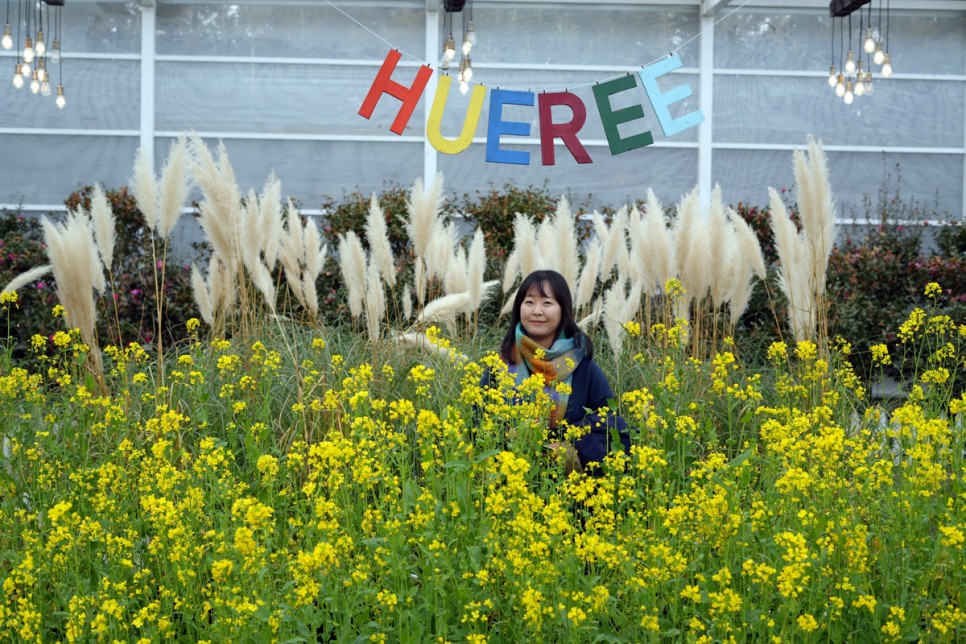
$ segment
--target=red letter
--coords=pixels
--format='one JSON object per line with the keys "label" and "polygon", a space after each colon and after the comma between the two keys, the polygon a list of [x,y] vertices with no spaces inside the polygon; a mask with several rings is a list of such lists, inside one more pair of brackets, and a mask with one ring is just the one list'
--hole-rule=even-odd
{"label": "red letter", "polygon": [[359,111],[360,115],[367,119],[371,117],[376,105],[383,94],[387,93],[402,101],[403,103],[390,129],[394,133],[401,135],[407,124],[419,100],[432,73],[432,69],[424,65],[419,69],[412,87],[407,87],[393,81],[390,77],[401,57],[400,53],[396,50],[391,50],[388,54],[373,83]]}
{"label": "red letter", "polygon": [[[543,93],[538,96],[542,159],[543,165],[555,165],[553,142],[555,137],[561,138],[578,163],[592,163],[591,158],[577,138],[576,134],[582,127],[586,120],[586,108],[582,101],[574,94],[567,92],[556,92],[554,93]],[[552,122],[552,105],[564,105],[569,106],[573,114],[573,119],[569,122],[556,124]]]}

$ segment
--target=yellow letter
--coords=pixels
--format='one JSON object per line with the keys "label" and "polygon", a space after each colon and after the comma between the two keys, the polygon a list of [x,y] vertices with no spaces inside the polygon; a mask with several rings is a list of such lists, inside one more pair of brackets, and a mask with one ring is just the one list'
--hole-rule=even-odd
{"label": "yellow letter", "polygon": [[432,146],[440,152],[448,154],[457,154],[464,151],[470,146],[477,127],[483,104],[486,90],[483,85],[476,83],[473,87],[470,102],[467,113],[460,136],[454,140],[445,139],[440,130],[442,118],[452,81],[452,77],[448,75],[441,75],[427,125],[427,136]]}

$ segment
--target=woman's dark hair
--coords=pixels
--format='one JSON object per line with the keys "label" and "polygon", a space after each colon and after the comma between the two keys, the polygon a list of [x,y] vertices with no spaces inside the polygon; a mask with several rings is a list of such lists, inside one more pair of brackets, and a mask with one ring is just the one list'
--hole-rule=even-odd
{"label": "woman's dark hair", "polygon": [[521,319],[520,311],[523,302],[530,290],[535,290],[542,296],[550,295],[556,300],[561,309],[560,329],[562,329],[564,337],[573,339],[575,346],[583,347],[585,358],[589,360],[593,358],[593,345],[589,337],[580,330],[574,318],[573,305],[570,288],[565,278],[558,272],[551,270],[536,270],[526,277],[521,284],[515,296],[508,330],[501,344],[500,355],[507,364],[515,363],[516,329]]}

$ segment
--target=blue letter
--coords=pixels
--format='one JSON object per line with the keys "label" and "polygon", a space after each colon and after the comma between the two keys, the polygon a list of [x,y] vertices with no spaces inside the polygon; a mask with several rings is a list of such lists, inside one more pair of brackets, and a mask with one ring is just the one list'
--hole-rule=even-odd
{"label": "blue letter", "polygon": [[680,58],[675,55],[644,69],[639,72],[649,100],[666,136],[670,137],[679,133],[704,121],[704,114],[699,110],[687,114],[677,119],[672,118],[668,109],[668,105],[693,95],[690,86],[686,84],[677,86],[666,93],[662,93],[656,81],[656,77],[670,72],[682,66]]}
{"label": "blue letter", "polygon": [[490,95],[490,102],[488,126],[485,161],[489,162],[524,165],[529,165],[530,156],[529,152],[505,150],[500,149],[499,136],[503,134],[522,136],[530,136],[530,124],[522,122],[502,121],[502,114],[503,104],[534,106],[534,94],[529,92],[494,89]]}

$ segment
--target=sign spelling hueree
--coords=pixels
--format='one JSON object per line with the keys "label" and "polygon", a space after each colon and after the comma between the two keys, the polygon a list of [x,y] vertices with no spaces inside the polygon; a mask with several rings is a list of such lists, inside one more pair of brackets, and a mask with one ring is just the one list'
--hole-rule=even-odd
{"label": "sign spelling hueree", "polygon": [[[554,140],[560,138],[577,163],[592,163],[592,158],[576,136],[587,120],[587,108],[576,94],[565,91],[540,93],[537,97],[542,165],[555,165]],[[619,125],[646,117],[642,105],[636,104],[614,110],[610,98],[617,93],[636,89],[638,76],[629,74],[593,85],[595,101],[611,154],[615,155],[652,144],[654,138],[649,130],[622,138],[618,130]],[[401,55],[397,50],[391,50],[386,57],[358,113],[369,120],[381,96],[388,94],[402,102],[389,131],[402,135],[434,71],[425,64],[419,68],[411,85],[407,86],[391,79]],[[500,142],[501,135],[529,137],[530,123],[503,120],[503,107],[507,105],[534,106],[534,92],[497,89],[491,90],[485,156],[487,162],[523,165],[530,165],[530,152],[501,149]],[[671,116],[669,106],[692,95],[690,85],[681,84],[666,92],[660,90],[656,79],[681,67],[680,57],[671,56],[638,72],[645,93],[665,135],[673,136],[704,121],[704,114],[699,109],[676,118]],[[426,128],[426,136],[434,149],[447,154],[459,154],[469,147],[476,132],[486,93],[485,85],[474,84],[461,134],[453,140],[441,134],[441,123],[452,82],[452,76],[443,75],[439,80]],[[571,120],[564,122],[553,122],[551,113],[554,106],[570,108]]]}

